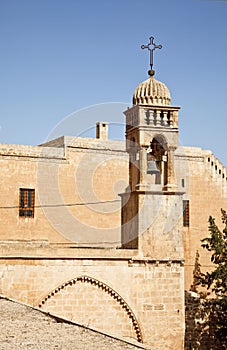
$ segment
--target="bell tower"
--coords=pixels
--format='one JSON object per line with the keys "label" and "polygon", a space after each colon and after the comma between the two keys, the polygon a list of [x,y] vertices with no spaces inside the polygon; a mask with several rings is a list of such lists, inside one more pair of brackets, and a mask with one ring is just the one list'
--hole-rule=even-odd
{"label": "bell tower", "polygon": [[150,37],[150,44],[141,46],[150,50],[150,63],[149,78],[138,86],[133,95],[133,106],[124,112],[126,119],[126,149],[129,155],[129,186],[125,193],[121,195],[122,199],[122,244],[124,248],[137,248],[142,255],[161,258],[183,259],[183,246],[181,234],[183,209],[182,208],[182,197],[183,193],[178,191],[175,175],[174,152],[178,146],[178,113],[181,107],[171,106],[171,100],[170,93],[165,84],[154,78],[153,61],[153,51],[162,46],[153,44],[154,37]]}
{"label": "bell tower", "polygon": [[130,158],[130,165],[134,164],[129,174],[130,178],[130,185],[132,190],[150,190],[152,184],[159,185],[159,190],[167,191],[171,192],[176,190],[176,182],[174,168],[174,152],[178,145],[178,112],[180,107],[171,106],[166,103],[170,103],[170,94],[166,86],[162,83],[156,80],[152,75],[149,79],[139,85],[134,94],[133,99],[134,106],[125,111],[126,119],[126,148]]}

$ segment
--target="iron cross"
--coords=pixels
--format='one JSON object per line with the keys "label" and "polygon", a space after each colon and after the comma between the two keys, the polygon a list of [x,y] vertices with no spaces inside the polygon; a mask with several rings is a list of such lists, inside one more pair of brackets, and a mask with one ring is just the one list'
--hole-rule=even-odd
{"label": "iron cross", "polygon": [[154,37],[151,36],[149,39],[150,39],[150,41],[148,45],[142,45],[141,48],[144,49],[148,49],[150,52],[150,65],[152,71],[153,63],[153,52],[156,48],[161,49],[162,47],[162,45],[157,45],[152,41],[154,41]]}

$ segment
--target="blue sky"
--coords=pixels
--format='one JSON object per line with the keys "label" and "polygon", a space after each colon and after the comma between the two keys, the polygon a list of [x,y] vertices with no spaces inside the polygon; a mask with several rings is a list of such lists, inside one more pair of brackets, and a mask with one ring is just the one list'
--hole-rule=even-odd
{"label": "blue sky", "polygon": [[[155,43],[164,45],[162,50],[156,50],[154,60],[155,78],[162,81],[169,87],[172,97],[172,104],[181,106],[180,117],[180,143],[212,150],[222,163],[227,166],[227,104],[227,91],[226,87],[227,75],[227,1],[189,0],[136,0],[19,0],[0,0],[0,43],[1,47],[0,64],[0,143],[40,144],[51,135],[56,136],[62,132],[73,135],[78,135],[82,129],[91,126],[83,122],[90,117],[91,110],[89,106],[102,104],[105,108],[100,108],[100,120],[111,120],[115,123],[124,123],[124,115],[114,115],[112,105],[109,112],[107,106],[112,102],[130,106],[132,94],[139,83],[147,78],[147,71],[149,67],[148,53],[140,49],[141,44],[147,44],[151,35],[155,36]],[[87,111],[86,115],[75,113],[74,123],[65,128],[65,117],[82,109]],[[123,133],[119,130],[116,138],[123,138]]]}

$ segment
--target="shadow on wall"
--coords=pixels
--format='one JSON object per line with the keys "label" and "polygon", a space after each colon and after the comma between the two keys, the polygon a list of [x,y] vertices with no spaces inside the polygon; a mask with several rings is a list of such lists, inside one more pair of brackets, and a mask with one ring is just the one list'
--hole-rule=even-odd
{"label": "shadow on wall", "polygon": [[[198,293],[191,291],[185,291],[185,319],[186,323],[185,336],[185,350],[227,350],[226,334],[218,334],[218,330],[216,326],[218,318],[220,324],[220,314],[218,313],[217,306],[215,299],[210,299],[202,298]],[[227,322],[224,319],[223,322]]]}

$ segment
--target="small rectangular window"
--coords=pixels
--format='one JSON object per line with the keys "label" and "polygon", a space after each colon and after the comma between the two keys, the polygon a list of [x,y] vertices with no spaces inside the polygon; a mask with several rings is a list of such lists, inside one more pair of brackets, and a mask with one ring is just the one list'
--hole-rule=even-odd
{"label": "small rectangular window", "polygon": [[183,226],[185,227],[189,227],[189,200],[183,200]]}
{"label": "small rectangular window", "polygon": [[33,189],[24,189],[20,188],[19,197],[19,216],[22,217],[29,217],[33,218],[34,216],[35,195],[35,190]]}

